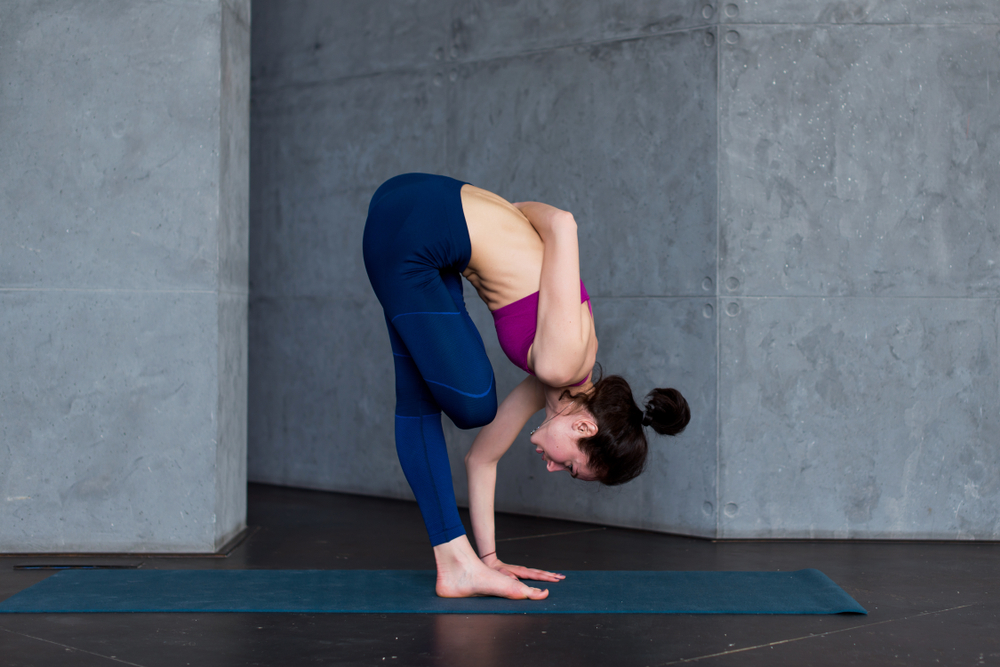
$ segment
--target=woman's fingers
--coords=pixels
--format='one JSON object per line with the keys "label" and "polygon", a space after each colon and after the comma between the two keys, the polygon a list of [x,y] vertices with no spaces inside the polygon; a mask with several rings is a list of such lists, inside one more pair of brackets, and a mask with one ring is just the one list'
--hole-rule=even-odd
{"label": "woman's fingers", "polygon": [[505,575],[517,580],[525,579],[538,581],[557,582],[566,579],[564,575],[543,570],[516,565],[507,564],[497,559],[491,565],[492,568]]}
{"label": "woman's fingers", "polygon": [[520,578],[541,581],[557,582],[565,578],[564,575],[537,569],[518,566],[507,566]]}

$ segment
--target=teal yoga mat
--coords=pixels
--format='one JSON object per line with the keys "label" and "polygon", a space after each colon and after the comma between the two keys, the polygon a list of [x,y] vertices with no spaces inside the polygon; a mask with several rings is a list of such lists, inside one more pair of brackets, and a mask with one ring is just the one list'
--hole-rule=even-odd
{"label": "teal yoga mat", "polygon": [[434,594],[434,571],[394,570],[63,570],[0,603],[0,613],[178,612],[357,613],[577,613],[802,614],[868,613],[852,598],[819,570],[807,569],[791,572],[633,571],[568,571],[563,582],[539,585],[551,591],[544,601],[515,601],[493,598],[441,599]]}

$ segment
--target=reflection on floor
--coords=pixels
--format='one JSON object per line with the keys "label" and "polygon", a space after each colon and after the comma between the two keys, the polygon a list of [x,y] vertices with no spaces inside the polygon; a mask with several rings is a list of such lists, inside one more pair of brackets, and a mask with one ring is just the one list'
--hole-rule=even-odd
{"label": "reflection on floor", "polygon": [[[41,665],[227,666],[232,665],[469,665],[475,667],[553,665],[675,665],[1000,665],[1000,544],[773,542],[721,543],[561,521],[499,514],[496,525],[503,559],[553,570],[597,569],[788,570],[815,567],[827,574],[870,611],[868,616],[500,615],[130,614],[0,615],[0,666]],[[120,562],[140,561],[143,568],[433,569],[433,557],[414,503],[251,485],[248,520],[257,530],[226,558],[121,558]],[[50,575],[50,571],[13,569],[53,559],[0,557],[0,600]],[[88,558],[61,558],[63,562],[88,562]]]}

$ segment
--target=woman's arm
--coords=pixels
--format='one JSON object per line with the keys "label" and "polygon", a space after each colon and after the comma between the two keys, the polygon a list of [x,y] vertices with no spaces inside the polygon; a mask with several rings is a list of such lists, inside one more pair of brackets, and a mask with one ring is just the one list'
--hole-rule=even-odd
{"label": "woman's arm", "polygon": [[493,568],[514,577],[548,581],[559,581],[563,576],[540,570],[505,564],[496,556],[494,513],[494,500],[497,463],[513,442],[529,418],[544,407],[544,395],[542,387],[536,378],[529,376],[516,387],[499,406],[495,420],[481,429],[465,458],[468,477],[470,514],[477,547],[484,563]]}
{"label": "woman's arm", "polygon": [[544,395],[536,379],[529,376],[516,387],[502,402],[493,421],[481,429],[465,458],[469,489],[470,516],[480,555],[485,555],[495,551],[494,520],[494,499],[497,463],[509,448],[529,418],[544,407]]}
{"label": "woman's arm", "polygon": [[583,379],[592,371],[593,362],[587,357],[591,347],[592,324],[581,306],[579,252],[576,223],[571,213],[538,202],[515,203],[538,233],[544,245],[540,284],[536,333],[528,358],[529,364],[539,379],[549,386],[558,387],[570,385]]}

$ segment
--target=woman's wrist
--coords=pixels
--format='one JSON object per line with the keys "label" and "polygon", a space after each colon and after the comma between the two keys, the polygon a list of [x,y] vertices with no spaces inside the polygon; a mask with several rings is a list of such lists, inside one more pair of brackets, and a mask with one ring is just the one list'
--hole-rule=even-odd
{"label": "woman's wrist", "polygon": [[574,217],[570,212],[560,211],[549,217],[544,226],[543,230],[539,230],[539,234],[542,238],[544,242],[552,242],[564,239],[576,239],[578,231],[578,227]]}

